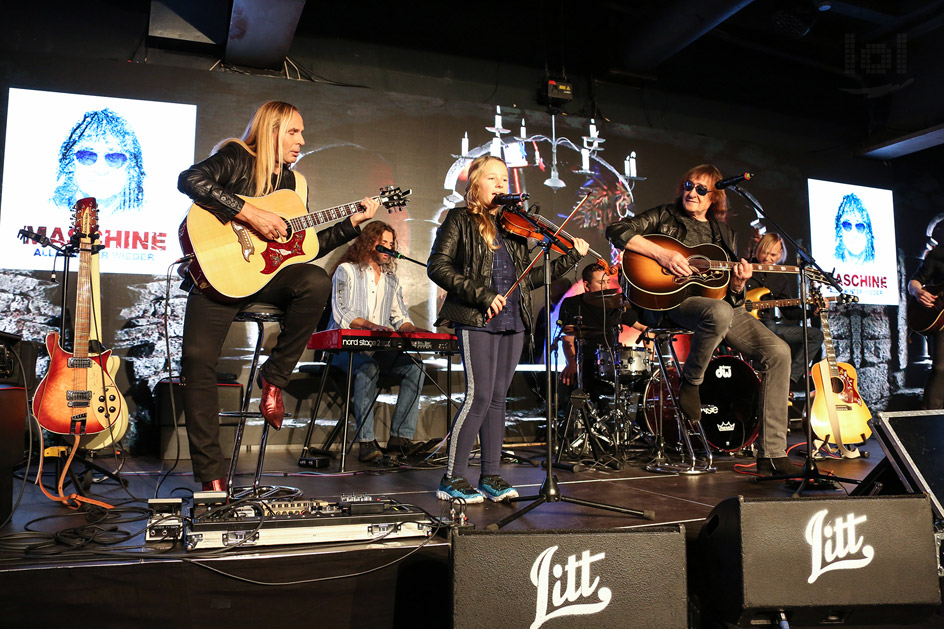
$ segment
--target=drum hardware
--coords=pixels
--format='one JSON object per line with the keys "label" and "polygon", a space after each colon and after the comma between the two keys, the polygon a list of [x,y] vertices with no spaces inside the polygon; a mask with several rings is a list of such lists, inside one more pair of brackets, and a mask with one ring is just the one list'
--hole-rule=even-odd
{"label": "drum hardware", "polygon": [[[676,473],[686,475],[695,475],[714,472],[712,453],[703,427],[700,422],[688,422],[677,403],[677,394],[680,378],[681,369],[672,343],[676,335],[693,333],[683,329],[651,329],[659,371],[652,379],[649,386],[655,385],[659,388],[658,397],[661,402],[656,408],[657,415],[652,422],[654,431],[654,444],[650,462],[643,467],[649,471],[663,473]],[[669,409],[675,420],[684,449],[681,464],[670,463],[665,450],[664,427],[665,423],[663,413]],[[705,457],[704,465],[699,467],[690,436],[690,431],[696,434],[704,447]],[[674,383],[670,378],[670,370],[663,355],[668,349],[675,371]],[[661,381],[656,377],[661,375]]]}
{"label": "drum hardware", "polygon": [[623,309],[631,307],[631,303],[625,299],[621,290],[617,289],[605,289],[600,291],[584,292],[582,298],[585,303],[602,308],[609,309]]}

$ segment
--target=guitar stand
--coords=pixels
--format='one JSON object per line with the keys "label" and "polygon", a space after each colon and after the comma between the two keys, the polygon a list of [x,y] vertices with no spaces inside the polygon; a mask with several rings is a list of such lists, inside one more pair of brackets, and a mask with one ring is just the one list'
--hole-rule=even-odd
{"label": "guitar stand", "polygon": [[[681,334],[690,334],[690,331],[681,329],[653,329],[655,352],[662,378],[662,390],[660,394],[660,402],[665,402],[661,398],[661,393],[667,393],[672,404],[673,412],[685,450],[681,464],[670,463],[665,451],[664,437],[662,433],[662,409],[664,404],[659,404],[659,416],[656,422],[655,441],[652,455],[649,462],[643,467],[648,471],[662,473],[675,473],[685,475],[697,475],[715,472],[711,450],[701,422],[689,422],[682,412],[669,378],[668,369],[665,363],[664,352],[667,348],[680,382],[682,378],[680,364],[672,342],[675,336]],[[706,460],[703,466],[698,466],[689,434],[689,423],[695,427],[706,454]],[[685,465],[686,453],[689,463]]]}

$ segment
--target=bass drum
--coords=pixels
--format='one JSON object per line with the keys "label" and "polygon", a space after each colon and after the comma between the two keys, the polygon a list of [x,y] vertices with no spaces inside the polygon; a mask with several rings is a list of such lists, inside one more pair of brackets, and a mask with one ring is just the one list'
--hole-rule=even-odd
{"label": "bass drum", "polygon": [[[700,391],[702,410],[701,423],[710,447],[723,452],[735,452],[750,445],[758,436],[759,423],[758,419],[760,380],[752,368],[741,359],[733,356],[717,356],[710,361]],[[653,432],[659,422],[663,418],[663,436],[666,443],[680,440],[672,402],[662,381],[661,372],[657,369],[647,387],[645,398],[645,417],[650,428]],[[674,367],[668,367],[669,381],[673,391],[677,396],[679,379]]]}

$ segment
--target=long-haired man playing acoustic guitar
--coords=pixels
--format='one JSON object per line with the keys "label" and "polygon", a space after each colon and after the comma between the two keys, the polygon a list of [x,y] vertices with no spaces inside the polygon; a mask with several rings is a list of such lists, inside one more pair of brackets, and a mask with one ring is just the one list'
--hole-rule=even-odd
{"label": "long-haired man playing acoustic guitar", "polygon": [[[760,396],[760,430],[757,442],[758,473],[765,475],[791,472],[786,453],[786,436],[788,428],[787,406],[791,357],[788,345],[743,308],[745,283],[752,276],[752,266],[743,258],[732,266],[730,280],[721,298],[699,296],[697,283],[686,295],[679,294],[680,303],[664,313],[670,324],[692,330],[691,349],[683,368],[679,394],[679,406],[690,421],[700,421],[701,409],[699,389],[712,354],[722,341],[759,365],[762,378]],[[677,278],[691,278],[699,272],[690,264],[693,260],[677,250],[662,246],[645,237],[659,234],[674,239],[686,247],[695,247],[708,243],[720,248],[729,260],[737,260],[736,235],[733,229],[717,218],[727,212],[727,200],[724,190],[716,189],[716,184],[722,177],[719,169],[710,165],[698,165],[684,174],[677,185],[675,203],[659,206],[609,225],[605,233],[614,246],[654,260],[662,270]]]}
{"label": "long-haired man playing acoustic guitar", "polygon": [[[225,490],[225,456],[220,445],[216,367],[227,332],[236,314],[248,304],[258,302],[276,305],[284,311],[282,330],[268,360],[261,369],[262,388],[260,409],[266,421],[278,430],[285,415],[281,392],[316,326],[330,294],[331,284],[324,269],[307,263],[286,266],[258,292],[239,300],[215,301],[189,282],[181,365],[185,415],[194,477],[206,489]],[[286,220],[235,195],[260,197],[282,189],[295,190],[307,204],[307,187],[303,177],[289,168],[299,159],[305,126],[297,108],[287,103],[269,100],[255,111],[242,137],[221,141],[211,156],[179,174],[178,188],[225,225],[235,221],[268,242],[288,236]],[[358,236],[360,223],[372,219],[380,203],[367,197],[360,202],[364,210],[318,233],[319,257]]]}

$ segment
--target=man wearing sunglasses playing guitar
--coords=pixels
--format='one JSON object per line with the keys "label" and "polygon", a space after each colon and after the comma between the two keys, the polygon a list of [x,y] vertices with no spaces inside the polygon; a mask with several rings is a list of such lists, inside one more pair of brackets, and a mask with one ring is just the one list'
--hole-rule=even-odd
{"label": "man wearing sunglasses playing guitar", "polygon": [[[722,178],[720,171],[712,165],[701,165],[688,170],[678,184],[675,203],[659,206],[612,224],[606,230],[607,237],[616,248],[656,261],[660,277],[667,273],[676,279],[674,283],[688,287],[671,295],[659,294],[653,301],[664,302],[668,296],[678,301],[670,307],[660,306],[670,325],[679,326],[693,331],[690,353],[684,363],[678,399],[681,410],[690,421],[700,421],[701,409],[699,389],[712,354],[722,341],[759,365],[762,378],[760,396],[760,432],[757,441],[758,473],[765,475],[786,473],[792,470],[786,455],[786,436],[788,428],[787,406],[791,357],[788,345],[743,308],[745,283],[752,276],[753,266],[744,259],[726,264],[730,271],[725,277],[717,272],[706,273],[694,256],[683,254],[680,250],[710,243],[722,259],[737,260],[736,236],[732,228],[717,218],[728,211],[725,191],[715,186]],[[718,289],[705,291],[695,282],[689,284],[681,280],[696,279],[701,275],[724,278]],[[645,284],[645,278],[634,278],[632,271],[626,270],[631,286]],[[673,238],[678,248],[669,248]],[[646,238],[658,235],[662,238]]]}
{"label": "man wearing sunglasses playing guitar", "polygon": [[[330,295],[331,283],[324,269],[309,263],[285,266],[265,286],[253,294],[239,299],[219,299],[202,292],[190,280],[182,287],[189,291],[184,327],[181,366],[185,415],[194,476],[206,490],[225,490],[225,457],[220,444],[216,367],[228,330],[236,314],[249,303],[271,303],[284,311],[283,325],[276,344],[260,371],[262,387],[260,409],[267,423],[279,430],[284,416],[282,390],[315,328]],[[294,190],[307,205],[307,187],[303,177],[289,168],[300,157],[304,125],[298,109],[286,102],[269,101],[256,110],[242,138],[223,140],[208,158],[181,173],[177,187],[224,224],[235,222],[233,230],[247,228],[264,241],[274,241],[288,236],[288,224],[279,214],[260,208],[236,195],[260,197],[282,189]],[[364,210],[318,233],[318,258],[358,236],[359,224],[372,219],[380,204],[375,199],[365,198],[359,203]]]}

